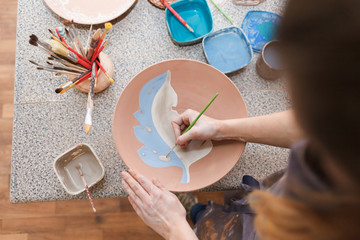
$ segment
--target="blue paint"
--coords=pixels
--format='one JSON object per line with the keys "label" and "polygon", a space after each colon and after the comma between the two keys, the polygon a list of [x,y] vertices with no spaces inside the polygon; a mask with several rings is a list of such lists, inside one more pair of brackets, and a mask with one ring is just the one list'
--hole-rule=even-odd
{"label": "blue paint", "polygon": [[134,132],[136,137],[140,142],[144,144],[137,152],[140,158],[147,164],[151,166],[160,168],[164,167],[177,166],[183,169],[183,173],[182,178],[180,183],[186,183],[189,176],[186,175],[186,170],[184,165],[177,155],[173,151],[169,155],[171,159],[170,161],[166,162],[159,160],[159,156],[169,152],[172,146],[168,146],[160,136],[155,127],[153,122],[152,117],[151,111],[153,102],[156,95],[159,90],[165,82],[166,76],[168,73],[168,71],[163,74],[151,80],[143,86],[140,92],[139,96],[139,100],[140,110],[136,111],[134,115],[137,120],[141,125],[133,127]]}
{"label": "blue paint", "polygon": [[275,39],[275,31],[278,24],[282,17],[274,13],[263,11],[249,11],[245,17],[242,23],[241,27],[248,38],[252,47],[255,52],[260,52],[266,43],[270,41]]}
{"label": "blue paint", "polygon": [[253,54],[251,49],[250,44],[247,38],[241,29],[237,27],[229,27],[220,30],[208,35],[203,40],[203,48],[207,59],[209,64],[213,66],[219,70],[224,73],[230,73],[238,70],[244,67],[249,64],[252,58]]}
{"label": "blue paint", "polygon": [[211,13],[208,5],[206,0],[182,0],[172,3],[171,5],[174,9],[193,29],[195,33],[190,32],[167,8],[165,12],[166,14],[166,20],[169,32],[171,36],[176,43],[180,45],[187,45],[196,43],[201,41],[203,37],[212,31],[213,27],[213,21]]}

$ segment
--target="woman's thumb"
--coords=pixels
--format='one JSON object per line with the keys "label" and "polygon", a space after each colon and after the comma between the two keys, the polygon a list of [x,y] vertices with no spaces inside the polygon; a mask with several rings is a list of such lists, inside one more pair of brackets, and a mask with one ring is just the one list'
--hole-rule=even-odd
{"label": "woman's thumb", "polygon": [[183,145],[187,144],[191,139],[192,141],[192,134],[191,130],[178,137],[176,143],[179,145]]}

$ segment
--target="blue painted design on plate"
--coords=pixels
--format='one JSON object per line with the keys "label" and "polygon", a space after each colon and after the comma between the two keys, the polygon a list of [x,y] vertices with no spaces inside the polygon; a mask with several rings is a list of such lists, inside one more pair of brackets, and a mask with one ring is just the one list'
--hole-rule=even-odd
{"label": "blue painted design on plate", "polygon": [[206,0],[181,0],[170,4],[173,9],[194,29],[194,33],[190,32],[167,8],[165,11],[165,16],[167,24],[168,29],[171,36],[176,43],[180,45],[188,45],[200,42],[202,38],[213,30],[213,21],[211,13],[208,5]]}
{"label": "blue painted design on plate", "polygon": [[278,14],[273,13],[264,11],[249,11],[246,15],[242,23],[241,27],[248,38],[252,47],[255,52],[261,52],[265,44],[270,41],[274,39],[275,30],[281,18]]}
{"label": "blue painted design on plate", "polygon": [[246,36],[240,28],[232,26],[227,28],[222,29],[208,35],[203,39],[203,48],[207,59],[209,64],[213,66],[225,74],[233,72],[241,69],[249,64],[251,60],[253,55],[251,47],[249,41]]}
{"label": "blue painted design on plate", "polygon": [[134,116],[141,125],[133,127],[134,132],[136,137],[140,142],[144,144],[137,152],[141,159],[147,164],[151,166],[160,168],[164,167],[177,166],[183,169],[183,173],[182,178],[180,183],[186,183],[189,176],[186,175],[186,170],[184,165],[177,155],[172,151],[169,156],[170,156],[171,160],[167,162],[161,161],[158,157],[167,153],[170,151],[172,146],[168,146],[165,142],[160,136],[155,127],[152,119],[152,115],[151,111],[153,102],[156,95],[159,90],[165,82],[168,71],[163,74],[151,80],[143,86],[140,92],[139,97],[139,101],[140,109],[134,113]]}

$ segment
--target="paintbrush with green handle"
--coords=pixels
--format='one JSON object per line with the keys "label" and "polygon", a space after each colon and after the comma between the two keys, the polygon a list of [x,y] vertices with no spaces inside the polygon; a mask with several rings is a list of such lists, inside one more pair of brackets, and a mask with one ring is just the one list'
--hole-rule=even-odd
{"label": "paintbrush with green handle", "polygon": [[224,12],[214,0],[210,0],[214,5],[224,16],[225,17],[226,17],[229,22],[233,25],[234,25],[234,23],[232,19]]}
{"label": "paintbrush with green handle", "polygon": [[[183,134],[187,132],[195,125],[198,120],[207,109],[209,107],[219,94],[217,92],[214,97],[211,100],[205,107],[192,122],[188,127],[182,134]],[[166,155],[166,157],[167,159],[169,155],[174,149],[177,145],[176,143]]]}

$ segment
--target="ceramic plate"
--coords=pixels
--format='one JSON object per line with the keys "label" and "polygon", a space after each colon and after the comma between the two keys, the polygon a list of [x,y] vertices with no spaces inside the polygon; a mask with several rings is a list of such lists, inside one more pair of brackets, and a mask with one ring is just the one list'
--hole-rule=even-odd
{"label": "ceramic plate", "polygon": [[249,64],[252,58],[253,53],[248,39],[241,29],[237,27],[228,27],[209,34],[203,40],[203,47],[205,55],[209,63],[210,64],[222,72],[226,74],[239,70]]}
{"label": "ceramic plate", "polygon": [[191,191],[203,188],[214,183],[223,177],[232,169],[239,159],[244,150],[245,144],[238,141],[227,141],[213,142],[213,147],[210,153],[203,158],[192,164],[189,169],[190,183],[180,183],[183,173],[182,168],[176,166],[162,167],[153,167],[143,162],[137,151],[144,145],[136,138],[134,131],[134,127],[140,125],[134,115],[140,108],[139,103],[139,95],[142,88],[150,81],[169,70],[171,73],[171,85],[177,94],[178,101],[177,106],[172,109],[180,113],[189,108],[201,111],[215,94],[219,92],[219,95],[206,112],[208,116],[219,119],[225,119],[247,117],[247,112],[245,104],[241,95],[237,88],[228,77],[218,70],[207,64],[192,60],[176,59],[178,60],[170,60],[158,63],[147,68],[138,74],[131,80],[122,93],[119,98],[114,112],[113,125],[113,136],[116,147],[122,159],[128,167],[137,170],[150,179],[157,178],[164,184],[167,189],[174,191]]}
{"label": "ceramic plate", "polygon": [[275,31],[277,25],[281,18],[280,16],[274,13],[263,11],[249,11],[246,15],[242,23],[241,27],[248,38],[252,47],[254,52],[260,52],[266,43],[274,39]]}
{"label": "ceramic plate", "polygon": [[48,7],[57,14],[61,17],[68,20],[74,20],[75,23],[84,24],[97,24],[107,22],[118,17],[125,12],[133,5],[136,0],[104,0],[100,1],[96,0],[44,0]]}

